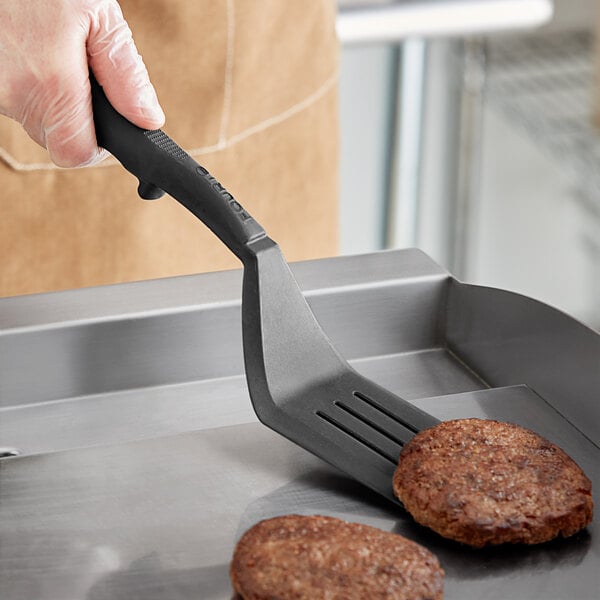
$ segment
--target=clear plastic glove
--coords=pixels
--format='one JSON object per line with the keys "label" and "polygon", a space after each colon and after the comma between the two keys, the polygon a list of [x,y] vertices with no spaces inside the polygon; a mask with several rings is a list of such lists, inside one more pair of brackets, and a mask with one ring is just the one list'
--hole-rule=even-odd
{"label": "clear plastic glove", "polygon": [[0,112],[20,122],[31,137],[38,143],[47,148],[54,163],[63,167],[83,166],[100,160],[103,155],[97,146],[93,123],[88,69],[91,68],[110,101],[119,112],[140,127],[151,129],[162,127],[165,115],[159,105],[144,64],[136,49],[131,33],[117,0],[0,0]]}

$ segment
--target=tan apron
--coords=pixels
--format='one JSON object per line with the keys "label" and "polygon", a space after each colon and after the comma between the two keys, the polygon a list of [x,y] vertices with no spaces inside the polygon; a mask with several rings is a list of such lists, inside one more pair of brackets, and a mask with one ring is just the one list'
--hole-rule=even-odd
{"label": "tan apron", "polygon": [[[334,32],[334,1],[323,0],[122,0],[121,5],[168,117],[164,130],[221,181],[281,245],[289,261],[334,255],[337,249],[337,152],[337,44]],[[240,267],[235,257],[199,221],[168,196],[156,201],[142,201],[136,195],[136,180],[111,158],[95,167],[62,171],[50,165],[47,153],[28,138],[17,123],[2,117],[0,121],[0,296],[48,291]]]}

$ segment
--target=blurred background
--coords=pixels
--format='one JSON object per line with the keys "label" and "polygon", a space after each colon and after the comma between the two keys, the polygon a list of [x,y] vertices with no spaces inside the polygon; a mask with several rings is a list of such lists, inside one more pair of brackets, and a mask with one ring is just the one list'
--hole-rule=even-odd
{"label": "blurred background", "polygon": [[352,254],[391,248],[419,247],[461,280],[513,290],[547,302],[600,330],[600,127],[594,124],[596,112],[600,116],[600,92],[595,84],[600,72],[600,52],[596,48],[596,32],[600,30],[600,3],[596,0],[414,0],[402,1],[338,0],[338,33],[342,44],[340,96],[341,133],[341,253]]}

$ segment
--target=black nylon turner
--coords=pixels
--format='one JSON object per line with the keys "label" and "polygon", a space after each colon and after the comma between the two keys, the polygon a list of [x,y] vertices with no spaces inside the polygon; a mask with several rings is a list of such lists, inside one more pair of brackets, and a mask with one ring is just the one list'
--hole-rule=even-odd
{"label": "black nylon turner", "polygon": [[261,422],[393,501],[392,477],[402,445],[418,431],[436,424],[438,420],[359,374],[341,357],[319,325],[299,288],[279,247],[228,191],[161,130],[143,130],[128,121],[113,109],[101,88],[91,75],[94,116],[98,144],[114,155],[140,182],[138,191],[144,199],[159,198],[165,191],[188,209],[215,233],[243,263],[242,326],[246,378],[253,407]]}

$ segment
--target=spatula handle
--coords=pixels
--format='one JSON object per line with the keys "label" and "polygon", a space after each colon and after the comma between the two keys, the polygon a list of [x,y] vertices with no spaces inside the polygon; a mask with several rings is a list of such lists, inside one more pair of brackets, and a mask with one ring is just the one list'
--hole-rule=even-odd
{"label": "spatula handle", "polygon": [[136,126],[121,115],[113,108],[94,76],[90,73],[94,119],[98,144],[107,150],[120,161],[125,168],[139,179],[138,193],[145,199],[156,199],[166,192],[188,209],[215,233],[242,261],[251,253],[250,244],[267,236],[264,230],[221,184],[161,130],[145,130]]}

